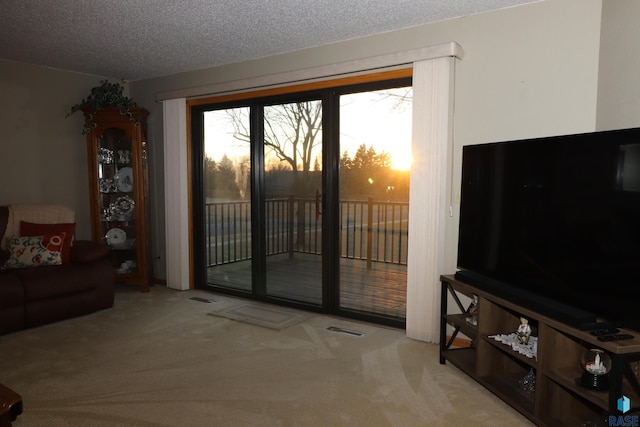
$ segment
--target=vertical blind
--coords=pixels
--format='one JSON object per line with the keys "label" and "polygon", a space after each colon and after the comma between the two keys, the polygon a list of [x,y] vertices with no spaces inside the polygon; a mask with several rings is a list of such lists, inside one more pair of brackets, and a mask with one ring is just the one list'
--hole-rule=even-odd
{"label": "vertical blind", "polygon": [[186,99],[182,98],[168,100],[163,102],[164,169],[165,205],[165,237],[166,279],[168,287],[179,290],[185,290],[190,289],[190,272],[191,264],[189,256],[190,251],[189,224],[189,188],[186,115]]}
{"label": "vertical blind", "polygon": [[422,341],[435,342],[439,341],[440,297],[439,275],[443,274],[445,246],[444,239],[446,213],[449,205],[447,198],[447,179],[452,133],[452,119],[454,64],[455,59],[448,57],[415,62],[413,69],[413,90],[414,96],[412,130],[412,164],[410,172],[409,235],[408,245],[407,296],[406,331],[408,337]]}

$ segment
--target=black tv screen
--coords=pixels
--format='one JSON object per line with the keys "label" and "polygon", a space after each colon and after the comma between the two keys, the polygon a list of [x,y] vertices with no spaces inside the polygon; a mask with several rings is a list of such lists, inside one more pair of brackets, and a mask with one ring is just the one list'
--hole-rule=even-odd
{"label": "black tv screen", "polygon": [[515,141],[463,146],[463,155],[458,253],[458,265],[462,275],[481,285],[486,285],[520,299],[519,304],[536,303],[536,308],[543,311],[556,303],[567,304],[546,315],[561,317],[564,312],[574,307],[588,315],[626,327],[640,330],[640,128]]}

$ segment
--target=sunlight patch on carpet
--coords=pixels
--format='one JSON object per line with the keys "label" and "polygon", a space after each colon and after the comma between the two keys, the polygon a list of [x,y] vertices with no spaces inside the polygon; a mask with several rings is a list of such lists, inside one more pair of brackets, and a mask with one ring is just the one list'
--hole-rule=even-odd
{"label": "sunlight patch on carpet", "polygon": [[308,315],[302,312],[296,310],[279,307],[273,307],[265,305],[253,304],[243,304],[245,305],[235,306],[223,310],[208,312],[209,315],[221,317],[268,328],[279,330],[287,328],[299,323],[307,319]]}

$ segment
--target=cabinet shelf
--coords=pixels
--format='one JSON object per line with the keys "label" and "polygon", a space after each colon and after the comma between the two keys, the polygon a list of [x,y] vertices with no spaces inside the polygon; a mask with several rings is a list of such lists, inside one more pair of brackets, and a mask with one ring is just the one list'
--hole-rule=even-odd
{"label": "cabinet shelf", "polygon": [[522,413],[533,413],[535,405],[534,393],[524,391],[518,387],[518,382],[522,377],[514,375],[497,376],[493,375],[489,376],[479,377],[479,382],[496,395],[509,403],[515,409]]}
{"label": "cabinet shelf", "polygon": [[474,340],[478,335],[477,331],[477,327],[471,324],[466,320],[469,314],[465,313],[460,314],[451,314],[445,316],[447,323],[453,326],[458,329],[466,336]]}
{"label": "cabinet shelf", "polygon": [[580,386],[579,381],[581,373],[579,370],[569,368],[556,371],[552,371],[545,373],[548,378],[564,388],[572,391],[584,399],[605,410],[607,409],[608,401],[608,394],[605,392],[601,392],[589,390]]}
{"label": "cabinet shelf", "polygon": [[498,334],[491,334],[489,335],[483,335],[482,338],[487,341],[490,345],[514,358],[517,359],[533,368],[537,368],[537,359],[528,357],[518,352],[508,345],[490,337]]}
{"label": "cabinet shelf", "polygon": [[475,349],[471,348],[457,348],[455,349],[450,349],[445,351],[446,359],[452,362],[456,366],[464,372],[468,374],[475,372]]}
{"label": "cabinet shelf", "polygon": [[[581,373],[578,369],[566,368],[564,369],[555,370],[545,372],[545,375],[552,381],[567,389],[572,390],[583,398],[605,410],[608,408],[608,395],[607,391],[594,391],[583,387],[579,384]],[[622,385],[622,394],[628,397],[633,404],[634,401],[637,405],[632,405],[631,409],[639,408],[640,396],[625,380]]]}
{"label": "cabinet shelf", "polygon": [[[440,362],[444,364],[448,361],[473,378],[536,424],[546,426],[580,425],[603,417],[608,414],[618,415],[617,400],[623,395],[630,399],[632,410],[640,409],[640,386],[630,367],[630,363],[640,361],[640,339],[637,332],[622,330],[635,336],[632,340],[616,342],[601,342],[590,334],[562,323],[458,280],[453,276],[442,276],[440,348]],[[583,352],[593,348],[599,348],[605,351],[612,357],[613,367],[609,375],[610,388],[605,391],[595,391],[582,386],[580,380],[582,373],[580,362]],[[537,336],[537,357],[532,358],[518,352],[509,345],[495,339],[490,336],[515,332],[522,316],[526,318]],[[464,310],[457,293],[478,299],[477,327],[466,322],[467,313],[448,313],[448,299],[455,300],[459,312]],[[474,339],[472,347],[451,349],[452,340],[446,340],[446,330],[450,327]],[[520,381],[532,374],[535,379],[535,391],[525,391]]]}

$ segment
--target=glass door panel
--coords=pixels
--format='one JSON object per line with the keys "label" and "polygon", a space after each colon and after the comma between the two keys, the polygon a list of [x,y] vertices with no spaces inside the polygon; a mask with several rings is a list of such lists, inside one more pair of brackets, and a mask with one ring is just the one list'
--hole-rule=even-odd
{"label": "glass door panel", "polygon": [[285,104],[264,106],[264,163],[265,203],[266,292],[268,296],[315,304],[322,305],[322,214],[322,103],[318,100]]}
{"label": "glass door panel", "polygon": [[406,281],[409,191],[409,172],[411,156],[412,87],[399,88],[340,95],[340,150],[341,154],[339,178],[340,206],[339,227],[340,243],[339,308],[402,319],[406,316]]}
{"label": "glass door panel", "polygon": [[204,113],[204,157],[205,237],[205,259],[207,274],[207,283],[236,290],[252,291],[252,252],[251,213],[249,107],[208,111]]}

